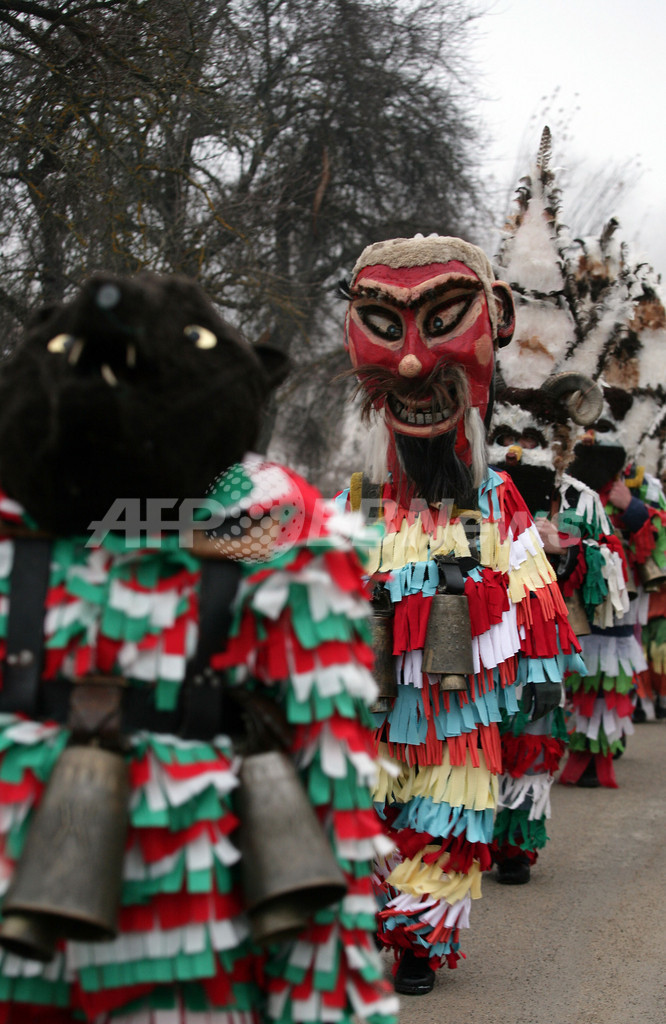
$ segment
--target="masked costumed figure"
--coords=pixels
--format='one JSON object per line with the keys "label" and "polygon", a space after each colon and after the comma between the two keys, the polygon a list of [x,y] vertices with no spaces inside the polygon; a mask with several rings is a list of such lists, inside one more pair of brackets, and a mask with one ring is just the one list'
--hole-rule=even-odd
{"label": "masked costumed figure", "polygon": [[[626,316],[634,289],[628,272],[621,288],[611,288],[618,255],[611,230],[603,235],[601,258],[595,259],[592,245],[578,261],[568,229],[558,221],[560,193],[550,166],[551,134],[545,127],[534,167],[521,180],[515,205],[497,261],[500,273],[509,281],[518,301],[514,345],[500,354],[490,462],[505,466],[540,517],[537,521],[582,644],[589,676],[573,673],[568,681],[573,709],[568,721],[573,747],[561,779],[585,785],[599,785],[597,773],[610,784],[613,777],[612,754],[620,752],[623,736],[631,729],[632,689],[642,657],[634,635],[642,601],[630,601],[629,575],[623,540],[610,523],[600,491],[619,470],[626,453],[609,432],[612,413],[604,397],[613,393],[593,381],[604,358],[611,374],[614,350],[608,331]],[[632,400],[617,389],[616,413],[625,415]],[[628,674],[617,689],[618,656]],[[587,427],[586,441],[598,441],[594,449],[579,443],[583,427]],[[549,501],[547,494],[549,473],[552,481]],[[606,671],[599,676],[600,658]]]}
{"label": "masked costumed figure", "polygon": [[[610,717],[621,712],[624,737],[632,732],[629,716],[636,720],[656,716],[663,689],[663,643],[666,636],[664,586],[663,494],[656,474],[663,468],[666,435],[664,357],[666,341],[666,312],[660,293],[658,276],[646,261],[633,259],[628,246],[620,237],[618,220],[612,219],[604,227],[599,237],[578,238],[566,255],[571,300],[579,326],[577,344],[571,346],[569,365],[594,368],[595,377],[603,387],[607,403],[601,418],[579,445],[574,468],[597,489],[628,556],[637,593],[629,611],[604,639],[585,641],[586,652],[593,661],[585,688],[593,686],[581,711],[575,743],[581,757],[572,758],[563,779],[571,782],[580,770],[581,759],[592,750],[595,765],[589,759],[580,781],[598,776],[609,785],[616,784],[608,753],[620,756],[625,742]],[[591,704],[593,690],[604,695],[605,708],[601,703]]]}
{"label": "masked costumed figure", "polygon": [[3,898],[0,931],[0,1020],[7,1022],[174,1024],[215,1019],[219,1023],[394,1021],[396,1006],[374,945],[375,902],[370,881],[373,857],[387,846],[370,799],[375,757],[366,704],[374,699],[367,597],[350,521],[291,471],[249,453],[257,435],[261,407],[275,373],[275,356],[249,344],[220,317],[196,284],[181,278],[96,276],[68,303],[41,313],[0,373],[0,555],[2,682],[0,694],[0,842]]}
{"label": "masked costumed figure", "polygon": [[609,495],[612,512],[620,530],[626,533],[633,528],[627,543],[628,556],[639,589],[648,593],[647,621],[642,630],[643,649],[648,665],[646,670],[637,676],[638,699],[632,718],[633,722],[640,723],[666,717],[666,499],[661,482],[641,465],[631,464],[625,468]]}
{"label": "masked costumed figure", "polygon": [[[609,626],[628,611],[627,566],[622,543],[614,532],[597,492],[563,469],[571,462],[578,425],[597,420],[603,402],[601,390],[581,373],[562,373],[547,378],[538,388],[507,387],[499,373],[489,449],[489,463],[495,468],[509,473],[534,516],[545,549],[554,568],[569,614],[570,625],[579,638],[590,633],[590,622],[596,627]],[[536,850],[546,845],[546,821],[550,814],[548,794],[568,744],[564,708],[558,708],[535,723],[525,723],[522,715],[505,716],[501,725],[505,777],[495,827],[494,855],[498,865],[498,880],[513,885],[527,880]],[[535,791],[541,794],[542,814],[520,824],[515,816],[518,806],[508,776],[530,777]],[[529,311],[521,318],[522,306],[518,300],[517,335],[528,328]],[[506,826],[517,830],[517,843]]]}
{"label": "masked costumed figure", "polygon": [[[495,348],[510,342],[515,320],[509,287],[495,279],[487,257],[476,247],[454,237],[419,237],[379,242],[366,248],[355,266],[349,290],[346,341],[366,416],[377,420],[370,469],[340,497],[377,515],[386,530],[373,570],[382,700],[376,712],[377,737],[386,766],[375,795],[397,850],[377,864],[381,943],[395,951],[398,962],[395,982],[398,992],[419,994],[432,988],[435,970],[444,963],[454,968],[460,956],[460,929],[468,926],[471,900],[481,895],[481,873],[491,865],[490,846],[502,764],[498,725],[504,713],[538,716],[561,702],[563,673],[579,659],[560,593],[528,509],[509,477],[487,468],[484,423],[490,414]],[[530,789],[527,785],[521,806],[529,817]]]}
{"label": "masked costumed figure", "polygon": [[[634,535],[649,518],[645,506],[637,502],[623,520],[612,503],[621,483],[618,478],[627,455],[617,427],[631,402],[631,396],[621,390],[605,387],[603,413],[576,444],[569,474],[578,481],[583,481],[597,495],[611,523],[617,554],[622,557],[628,585],[626,594],[619,593],[620,603],[602,605],[590,616],[590,633],[580,638],[587,677],[574,673],[566,680],[573,711],[570,723],[569,756],[560,778],[562,784],[576,784],[587,787],[618,787],[613,762],[624,752],[627,737],[633,733],[632,718],[636,700],[636,688],[639,675],[647,670],[641,643],[641,629],[647,619],[649,597],[644,588],[636,586],[628,551]],[[583,587],[582,595],[585,603],[587,595]]]}

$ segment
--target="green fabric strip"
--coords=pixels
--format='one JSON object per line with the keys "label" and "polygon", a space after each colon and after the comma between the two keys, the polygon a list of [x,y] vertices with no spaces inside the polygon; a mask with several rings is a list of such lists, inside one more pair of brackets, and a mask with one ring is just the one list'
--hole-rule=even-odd
{"label": "green fabric strip", "polygon": [[307,782],[308,794],[312,803],[316,806],[325,805],[331,803],[336,810],[349,810],[371,806],[371,796],[365,787],[360,787],[357,782],[356,773],[353,766],[348,765],[346,778],[331,778],[322,771],[318,756],[310,766]]}
{"label": "green fabric strip", "polygon": [[205,949],[195,954],[178,953],[174,957],[143,960],[125,963],[115,963],[85,967],[80,970],[80,980],[85,991],[97,991],[103,988],[114,988],[149,983],[170,983],[176,981],[187,981],[214,976],[216,968],[214,955],[208,939]]}
{"label": "green fabric strip", "polygon": [[174,831],[181,831],[198,821],[218,821],[228,812],[211,786],[184,805],[167,807],[156,811],[150,808],[147,802],[145,793],[141,792],[139,800],[131,812],[131,819],[133,826],[138,828],[167,827]]}
{"label": "green fabric strip", "polygon": [[26,771],[30,770],[40,781],[46,781],[50,776],[55,764],[66,745],[68,738],[68,732],[61,731],[35,744],[22,744],[14,742],[5,732],[0,743],[0,748],[4,746],[4,751],[0,760],[0,781],[17,784],[21,782]]}
{"label": "green fabric strip", "polygon": [[600,670],[595,673],[582,678],[577,672],[566,678],[566,686],[572,693],[576,693],[582,688],[585,693],[606,691],[611,692],[616,691],[622,694],[631,693],[635,688],[632,674],[627,674],[620,663],[618,676],[612,676],[605,674]]}
{"label": "green fabric strip", "polygon": [[605,756],[609,754],[621,753],[624,749],[624,744],[621,738],[610,743],[606,735],[602,725],[596,739],[591,739],[581,733],[576,732],[571,735],[569,744],[572,751],[581,752],[590,752],[594,754],[600,753]]}
{"label": "green fabric strip", "polygon": [[30,1003],[47,1006],[66,1007],[69,1001],[69,985],[64,981],[49,981],[40,977],[20,978],[8,978],[0,973],[0,1001],[5,1002]]}
{"label": "green fabric strip", "polygon": [[529,810],[512,810],[504,807],[496,816],[493,839],[500,846],[507,843],[526,851],[533,851],[545,847],[548,839],[545,816],[537,820],[529,820]]}

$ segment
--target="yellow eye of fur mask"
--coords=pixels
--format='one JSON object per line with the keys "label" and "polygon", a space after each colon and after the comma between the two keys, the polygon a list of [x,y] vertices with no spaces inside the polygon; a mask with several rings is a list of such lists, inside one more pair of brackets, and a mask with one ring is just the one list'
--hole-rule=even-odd
{"label": "yellow eye of fur mask", "polygon": [[188,325],[184,330],[184,334],[187,340],[193,342],[196,347],[202,349],[213,349],[217,344],[217,338],[215,334],[207,328],[197,325]]}

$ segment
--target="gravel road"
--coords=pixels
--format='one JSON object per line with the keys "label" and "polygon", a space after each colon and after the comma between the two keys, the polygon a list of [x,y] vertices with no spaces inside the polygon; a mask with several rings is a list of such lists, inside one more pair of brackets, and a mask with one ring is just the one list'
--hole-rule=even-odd
{"label": "gravel road", "polygon": [[[418,997],[402,997],[400,1024],[666,1024],[666,720],[636,726],[624,756],[614,763],[620,788],[591,790],[553,785],[549,842],[525,887],[499,886],[492,874],[484,876],[483,898],[472,905],[471,927],[462,940],[467,957],[455,970],[441,969],[432,993]],[[388,973],[391,961],[384,953]]]}

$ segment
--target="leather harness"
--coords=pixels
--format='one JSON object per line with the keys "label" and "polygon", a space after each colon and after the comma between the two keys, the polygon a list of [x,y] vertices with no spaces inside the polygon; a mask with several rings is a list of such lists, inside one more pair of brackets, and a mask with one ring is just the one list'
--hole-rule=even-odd
{"label": "leather harness", "polygon": [[178,705],[172,712],[155,709],[153,685],[131,686],[122,676],[88,675],[69,680],[62,677],[42,682],[45,607],[50,575],[52,540],[40,534],[31,535],[22,531],[14,537],[14,557],[10,580],[10,599],[2,689],[0,693],[0,712],[24,714],[35,720],[52,720],[67,725],[76,740],[84,742],[93,738],[105,746],[122,746],[122,737],[139,730],[180,735],[184,738],[207,740],[220,732],[225,710],[223,678],[209,666],[212,655],[224,649],[232,618],[232,606],[241,575],[241,564],[232,560],[212,557],[201,562],[199,638],[196,650],[187,667]]}

